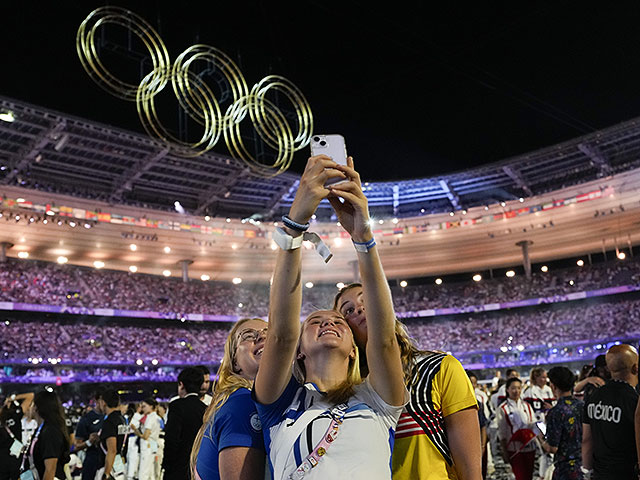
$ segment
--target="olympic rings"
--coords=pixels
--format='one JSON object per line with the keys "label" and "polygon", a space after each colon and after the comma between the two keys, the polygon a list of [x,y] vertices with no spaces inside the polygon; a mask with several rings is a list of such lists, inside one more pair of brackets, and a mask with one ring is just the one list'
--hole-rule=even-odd
{"label": "olympic rings", "polygon": [[[146,132],[169,147],[172,152],[182,156],[198,156],[214,147],[223,135],[231,156],[245,162],[255,174],[271,177],[284,172],[291,164],[294,152],[309,144],[313,130],[313,118],[310,106],[303,94],[292,82],[282,76],[270,75],[257,82],[249,91],[244,76],[234,61],[223,52],[212,46],[200,44],[193,45],[180,54],[172,65],[166,47],[158,33],[143,18],[128,10],[117,7],[102,7],[91,12],[79,27],[76,39],[77,52],[84,69],[99,86],[116,97],[135,102],[140,120]],[[104,66],[97,53],[95,34],[98,29],[109,23],[125,28],[141,40],[147,49],[151,58],[152,70],[136,85],[120,80]],[[163,126],[157,113],[155,97],[170,83],[180,106],[190,118],[204,127],[199,141],[190,143],[176,137]],[[240,124],[248,115],[258,135],[267,146],[277,151],[276,161],[269,165],[262,162],[249,152],[244,143],[240,131]],[[223,115],[219,101],[212,90],[191,67],[197,62],[203,62],[225,80],[231,93],[222,99],[230,104]],[[297,128],[295,137],[286,118],[273,101],[265,98],[270,91],[283,95],[293,106],[297,120]]]}

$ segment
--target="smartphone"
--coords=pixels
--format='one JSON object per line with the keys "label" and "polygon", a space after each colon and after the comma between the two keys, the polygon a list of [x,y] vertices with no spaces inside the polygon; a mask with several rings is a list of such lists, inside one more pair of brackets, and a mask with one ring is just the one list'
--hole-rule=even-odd
{"label": "smartphone", "polygon": [[[310,145],[311,151],[311,156],[324,155],[328,156],[335,162],[341,165],[347,165],[347,156],[345,140],[343,136],[338,134],[327,134],[323,135],[319,134],[312,136]],[[346,181],[345,179],[336,178],[328,180],[325,186],[334,185]]]}

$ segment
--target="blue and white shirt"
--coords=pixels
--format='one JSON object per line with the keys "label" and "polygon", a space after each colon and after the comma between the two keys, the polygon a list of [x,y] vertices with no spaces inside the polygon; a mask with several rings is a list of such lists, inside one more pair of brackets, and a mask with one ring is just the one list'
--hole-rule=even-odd
{"label": "blue and white shirt", "polygon": [[[391,459],[395,429],[404,405],[392,406],[385,403],[366,380],[355,388],[355,394],[347,403],[348,407],[338,435],[318,464],[305,475],[305,480],[336,478],[342,478],[370,480],[391,478]],[[331,421],[330,411],[334,405],[327,402],[324,395],[311,382],[301,386],[293,377],[277,401],[269,405],[255,404],[261,420],[272,475],[274,479],[287,479],[316,447],[327,432]]]}

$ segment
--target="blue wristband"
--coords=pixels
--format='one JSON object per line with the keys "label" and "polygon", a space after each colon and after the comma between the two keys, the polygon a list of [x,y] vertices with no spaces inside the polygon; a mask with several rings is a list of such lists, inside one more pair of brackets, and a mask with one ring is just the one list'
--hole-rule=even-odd
{"label": "blue wristband", "polygon": [[375,238],[373,238],[367,242],[356,242],[352,240],[352,244],[353,243],[356,250],[360,252],[366,253],[372,248],[376,245]]}
{"label": "blue wristband", "polygon": [[285,226],[293,230],[296,230],[302,232],[306,232],[309,228],[311,223],[301,224],[294,221],[286,215],[282,215],[282,221]]}

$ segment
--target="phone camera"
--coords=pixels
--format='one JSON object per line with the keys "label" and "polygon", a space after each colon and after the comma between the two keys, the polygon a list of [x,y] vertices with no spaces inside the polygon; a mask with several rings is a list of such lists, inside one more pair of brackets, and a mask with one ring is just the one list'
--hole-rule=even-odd
{"label": "phone camera", "polygon": [[313,136],[313,140],[316,142],[319,142],[320,141],[320,137],[316,136],[314,138]]}
{"label": "phone camera", "polygon": [[322,140],[324,141],[320,141],[319,144],[322,146],[326,146],[326,141]]}

